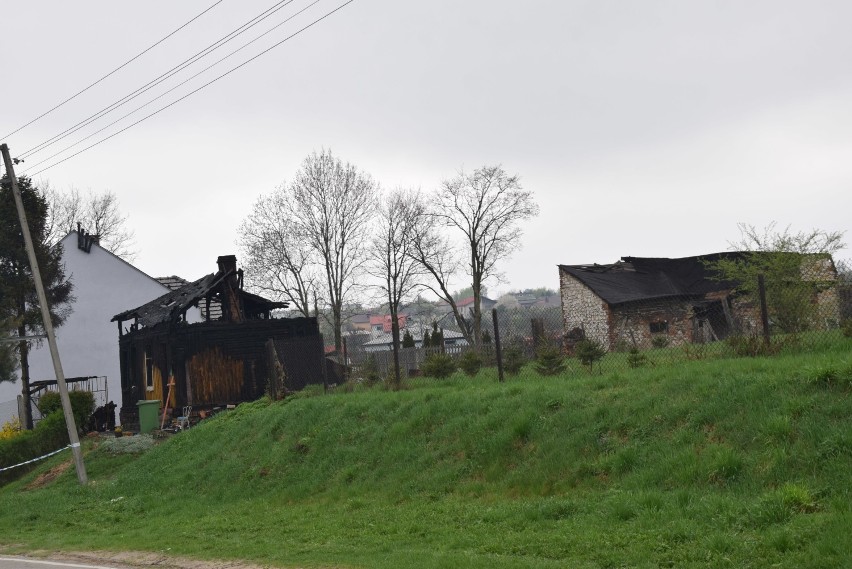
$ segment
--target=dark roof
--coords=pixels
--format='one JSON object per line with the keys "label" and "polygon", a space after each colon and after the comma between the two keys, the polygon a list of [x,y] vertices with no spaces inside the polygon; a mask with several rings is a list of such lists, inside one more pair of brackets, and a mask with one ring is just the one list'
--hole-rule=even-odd
{"label": "dark roof", "polygon": [[178,276],[172,275],[173,276],[157,277],[156,276],[156,280],[166,287],[171,290],[176,290],[190,283],[188,281]]}
{"label": "dark roof", "polygon": [[722,258],[733,259],[742,258],[743,254],[739,252],[729,252],[673,259],[663,258],[624,257],[617,263],[606,265],[558,265],[561,270],[575,277],[610,305],[634,301],[657,299],[679,296],[702,296],[712,292],[731,290],[737,283],[714,279],[714,272],[709,264]]}
{"label": "dark roof", "polygon": [[[136,318],[140,326],[149,327],[162,323],[174,321],[202,299],[209,295],[215,294],[218,286],[226,278],[232,275],[233,271],[228,272],[221,271],[205,276],[193,282],[171,291],[139,307],[115,315],[110,321],[124,321]],[[239,289],[237,292],[244,302],[252,304],[256,310],[271,310],[277,308],[286,308],[289,304],[285,302],[275,302]]]}

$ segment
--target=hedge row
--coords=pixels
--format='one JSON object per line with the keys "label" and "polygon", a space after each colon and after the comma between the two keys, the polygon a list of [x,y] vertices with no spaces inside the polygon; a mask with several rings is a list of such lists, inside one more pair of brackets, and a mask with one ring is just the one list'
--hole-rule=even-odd
{"label": "hedge row", "polygon": [[[69,439],[63,414],[60,410],[49,415],[40,421],[32,431],[26,431],[11,439],[0,441],[0,468],[22,463],[49,453],[68,445]],[[4,484],[17,478],[30,469],[33,465],[27,465],[6,471],[0,472],[0,484]]]}

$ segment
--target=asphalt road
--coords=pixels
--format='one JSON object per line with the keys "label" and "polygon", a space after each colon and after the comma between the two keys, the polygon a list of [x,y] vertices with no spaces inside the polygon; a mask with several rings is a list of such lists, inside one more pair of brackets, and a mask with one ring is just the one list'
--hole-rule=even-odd
{"label": "asphalt road", "polygon": [[19,557],[14,557],[0,556],[0,569],[61,569],[65,568],[88,569],[121,569],[116,566],[93,565],[38,559],[31,559]]}

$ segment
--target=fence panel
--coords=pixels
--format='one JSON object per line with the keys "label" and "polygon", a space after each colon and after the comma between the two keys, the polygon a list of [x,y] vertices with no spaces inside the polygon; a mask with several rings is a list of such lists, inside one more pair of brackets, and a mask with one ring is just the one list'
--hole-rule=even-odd
{"label": "fence panel", "polygon": [[[802,279],[792,282],[765,279],[764,293],[767,304],[762,308],[757,285],[747,290],[703,294],[662,296],[657,298],[608,304],[599,300],[581,305],[501,308],[483,315],[480,353],[485,366],[493,366],[496,379],[497,350],[494,345],[494,315],[498,321],[503,366],[506,379],[541,376],[551,371],[563,376],[620,371],[716,358],[754,356],[806,352],[852,336],[852,283],[818,274],[808,276],[803,273]],[[424,360],[432,353],[441,352],[457,358],[474,347],[469,345],[400,349],[401,377],[419,376]],[[377,351],[356,350],[349,353],[353,378],[362,377],[365,364],[375,365],[379,379],[393,376],[393,352],[388,348]]]}

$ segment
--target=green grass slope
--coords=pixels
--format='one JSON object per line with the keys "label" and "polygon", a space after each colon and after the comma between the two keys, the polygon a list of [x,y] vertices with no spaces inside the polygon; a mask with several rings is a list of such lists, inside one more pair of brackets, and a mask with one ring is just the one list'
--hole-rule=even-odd
{"label": "green grass slope", "polygon": [[372,391],[298,398],[278,403],[258,402],[217,417],[142,454],[113,456],[102,447],[90,449],[86,457],[92,484],[79,488],[72,469],[42,488],[26,490],[36,472],[0,489],[0,543],[32,548],[153,550],[200,557],[255,560],[280,566],[357,567],[754,567],[831,568],[852,566],[848,536],[852,535],[852,342],[843,339],[816,354],[752,359],[702,361],[619,374],[515,380],[499,385],[487,369],[474,379],[422,380],[403,392]]}

